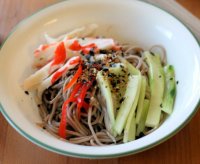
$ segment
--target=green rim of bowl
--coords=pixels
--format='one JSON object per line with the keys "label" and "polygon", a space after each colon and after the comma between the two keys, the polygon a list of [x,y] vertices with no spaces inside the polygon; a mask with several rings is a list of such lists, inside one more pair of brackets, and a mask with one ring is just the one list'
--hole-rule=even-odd
{"label": "green rim of bowl", "polygon": [[[172,132],[166,136],[156,141],[155,142],[140,148],[136,150],[132,150],[121,153],[118,153],[106,155],[90,155],[82,153],[83,154],[68,152],[70,151],[66,151],[47,145],[42,142],[31,136],[20,128],[9,116],[4,108],[0,102],[0,110],[3,115],[12,127],[17,131],[23,136],[33,143],[47,150],[64,155],[75,157],[84,158],[98,159],[102,158],[111,158],[125,156],[138,153],[154,147],[162,143],[167,140],[173,136],[185,126],[192,118],[198,110],[198,109],[200,106],[200,97],[199,100],[194,110],[185,121],[185,122],[178,127]],[[42,11],[46,10],[50,7],[52,7],[56,5],[58,5],[64,2],[60,2],[46,7],[34,13],[28,17],[19,22],[11,31],[0,47],[0,50],[6,42],[13,33],[19,28],[21,24],[28,20],[32,17],[38,14]],[[195,35],[190,29],[187,25],[186,25],[178,18],[169,12],[155,5],[148,2],[139,1],[142,3],[148,4],[170,15],[176,19],[178,21],[185,27],[188,29],[188,30],[193,36],[199,45],[200,47],[200,42]]]}

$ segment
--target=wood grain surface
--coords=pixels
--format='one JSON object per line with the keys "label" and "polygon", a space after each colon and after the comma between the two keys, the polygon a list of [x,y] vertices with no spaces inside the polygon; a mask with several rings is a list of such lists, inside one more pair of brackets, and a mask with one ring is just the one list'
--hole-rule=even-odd
{"label": "wood grain surface", "polygon": [[[200,110],[188,125],[183,129],[176,135],[167,141],[160,145],[147,151],[138,154],[125,157],[112,159],[102,160],[92,160],[82,159],[67,157],[50,152],[39,147],[30,142],[14,130],[7,122],[0,112],[0,164],[67,164],[85,164],[83,163],[92,164],[96,164],[100,163],[107,164],[163,164],[200,164],[200,158],[199,154],[200,150]],[[2,42],[11,30],[19,21],[35,12],[36,11],[46,6],[59,2],[58,0],[0,0],[0,42]],[[200,0],[178,0],[178,2],[184,6],[194,14],[200,18]]]}

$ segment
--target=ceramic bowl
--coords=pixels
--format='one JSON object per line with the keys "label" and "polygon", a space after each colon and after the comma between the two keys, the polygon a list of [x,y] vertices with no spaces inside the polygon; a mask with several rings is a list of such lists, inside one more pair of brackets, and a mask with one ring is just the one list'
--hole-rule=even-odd
{"label": "ceramic bowl", "polygon": [[[188,122],[198,109],[200,97],[200,48],[198,42],[190,31],[177,19],[168,13],[152,5],[140,1],[128,0],[94,0],[67,0],[44,9],[23,21],[14,29],[5,42],[0,51],[0,93],[1,111],[9,123],[22,135],[32,142],[44,148],[54,152],[70,156],[74,156],[82,158],[108,158],[132,154],[143,151],[161,143],[171,137],[178,131]],[[90,23],[97,23],[99,26],[98,34],[113,38],[123,43],[130,43],[142,46],[147,49],[153,45],[158,44],[163,45],[167,52],[167,57],[168,63],[174,65],[176,74],[176,80],[179,82],[177,86],[177,95],[174,107],[174,111],[158,129],[152,133],[140,139],[124,144],[110,146],[94,147],[76,145],[60,140],[38,127],[36,123],[41,121],[36,104],[31,96],[27,96],[21,86],[25,78],[33,72],[31,65],[33,53],[34,49],[40,44],[44,42],[44,33],[48,33],[52,36],[57,36],[68,31]]]}

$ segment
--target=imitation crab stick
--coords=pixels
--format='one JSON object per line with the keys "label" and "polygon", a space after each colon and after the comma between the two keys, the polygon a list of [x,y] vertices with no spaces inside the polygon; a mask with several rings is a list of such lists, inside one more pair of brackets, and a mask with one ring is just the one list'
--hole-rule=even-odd
{"label": "imitation crab stick", "polygon": [[[54,54],[54,56],[53,60],[48,63],[35,73],[25,80],[24,85],[24,89],[30,89],[34,86],[36,85],[49,76],[56,70],[63,66],[63,63],[69,58],[73,56],[78,56],[81,50],[82,51],[85,53],[89,52],[92,49],[96,48],[97,50],[102,49],[110,49],[115,46],[113,39],[103,39],[87,38],[83,39],[85,40],[80,39],[76,39],[70,40],[67,42],[69,43],[61,42],[55,46],[57,46],[53,54]],[[46,54],[47,57],[48,56],[50,54]],[[66,44],[68,44],[67,48],[66,45]],[[45,54],[41,54],[39,55],[43,55]],[[45,59],[44,55],[43,58],[44,59]]]}
{"label": "imitation crab stick", "polygon": [[35,67],[39,67],[43,66],[53,59],[54,56],[54,52],[58,44],[61,41],[63,41],[65,45],[65,47],[67,47],[73,42],[73,38],[78,37],[80,38],[90,36],[94,33],[98,26],[95,24],[89,24],[91,25],[84,26],[76,29],[66,34],[61,37],[57,38],[59,39],[59,42],[56,38],[54,42],[53,39],[49,39],[49,38],[51,37],[45,37],[49,40],[51,40],[48,42],[52,42],[50,44],[40,45],[39,48],[36,49],[34,53],[35,58],[34,59],[34,64],[33,64]]}
{"label": "imitation crab stick", "polygon": [[[85,53],[89,52],[91,49],[100,50],[108,50],[116,47],[116,46],[113,39],[107,38],[94,38],[91,37],[87,38],[80,38],[66,39],[63,41],[62,41],[64,45],[66,50],[71,51],[71,53],[75,53],[77,51],[82,51]],[[35,52],[34,63],[33,65],[36,67],[40,67],[46,64],[52,60],[55,56],[56,54],[54,53],[59,44],[50,44],[49,46],[45,45],[39,47]]]}
{"label": "imitation crab stick", "polygon": [[23,84],[24,89],[28,90],[32,88],[36,85],[40,83],[43,80],[48,77],[55,71],[63,66],[67,59],[73,56],[76,56],[80,54],[78,54],[66,49],[63,46],[62,41],[55,51],[55,55],[53,60],[44,66],[36,72],[30,76],[24,81],[24,86]]}
{"label": "imitation crab stick", "polygon": [[62,67],[55,72],[49,77],[47,78],[39,84],[38,89],[38,95],[39,99],[41,97],[44,90],[48,88],[53,84],[64,74],[69,70],[72,69],[80,63],[81,58],[80,56],[76,56],[71,58],[70,58],[63,67]]}

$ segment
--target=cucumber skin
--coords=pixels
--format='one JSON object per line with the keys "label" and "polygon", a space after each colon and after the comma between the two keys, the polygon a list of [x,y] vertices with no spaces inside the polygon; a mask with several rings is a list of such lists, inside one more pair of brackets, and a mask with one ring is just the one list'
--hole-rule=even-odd
{"label": "cucumber skin", "polygon": [[147,64],[149,65],[149,76],[150,82],[149,80],[150,85],[151,95],[149,109],[146,122],[145,124],[147,127],[151,127],[153,128],[158,126],[160,121],[162,102],[164,91],[165,82],[164,79],[164,72],[159,55],[153,55],[148,52],[146,52],[144,53],[147,60]]}
{"label": "cucumber skin", "polygon": [[128,118],[131,118],[127,120],[126,126],[124,130],[124,134],[123,141],[124,143],[135,140],[136,136],[136,121],[135,116],[131,117]]}
{"label": "cucumber skin", "polygon": [[145,128],[145,124],[148,112],[149,106],[150,101],[147,99],[145,99],[144,102],[143,108],[140,119],[138,123],[137,129],[136,132],[136,136],[139,136],[141,132],[143,132]]}
{"label": "cucumber skin", "polygon": [[142,113],[145,96],[146,86],[147,81],[146,83],[146,79],[143,75],[142,77],[142,81],[140,93],[138,104],[137,108],[136,119],[136,123],[138,124],[140,120]]}
{"label": "cucumber skin", "polygon": [[[129,114],[125,127],[124,131],[124,135],[123,142],[127,142],[130,141],[135,140],[136,130],[136,121],[135,112],[139,99],[141,87],[142,77],[140,74],[139,77],[138,75],[139,80],[136,96],[134,100],[130,111]],[[134,125],[129,125],[132,124]]]}
{"label": "cucumber skin", "polygon": [[176,95],[176,87],[175,74],[174,67],[172,65],[168,65],[164,67],[165,73],[165,79],[166,83],[164,96],[162,106],[162,111],[163,111],[168,114],[171,114],[173,110],[174,103]]}

